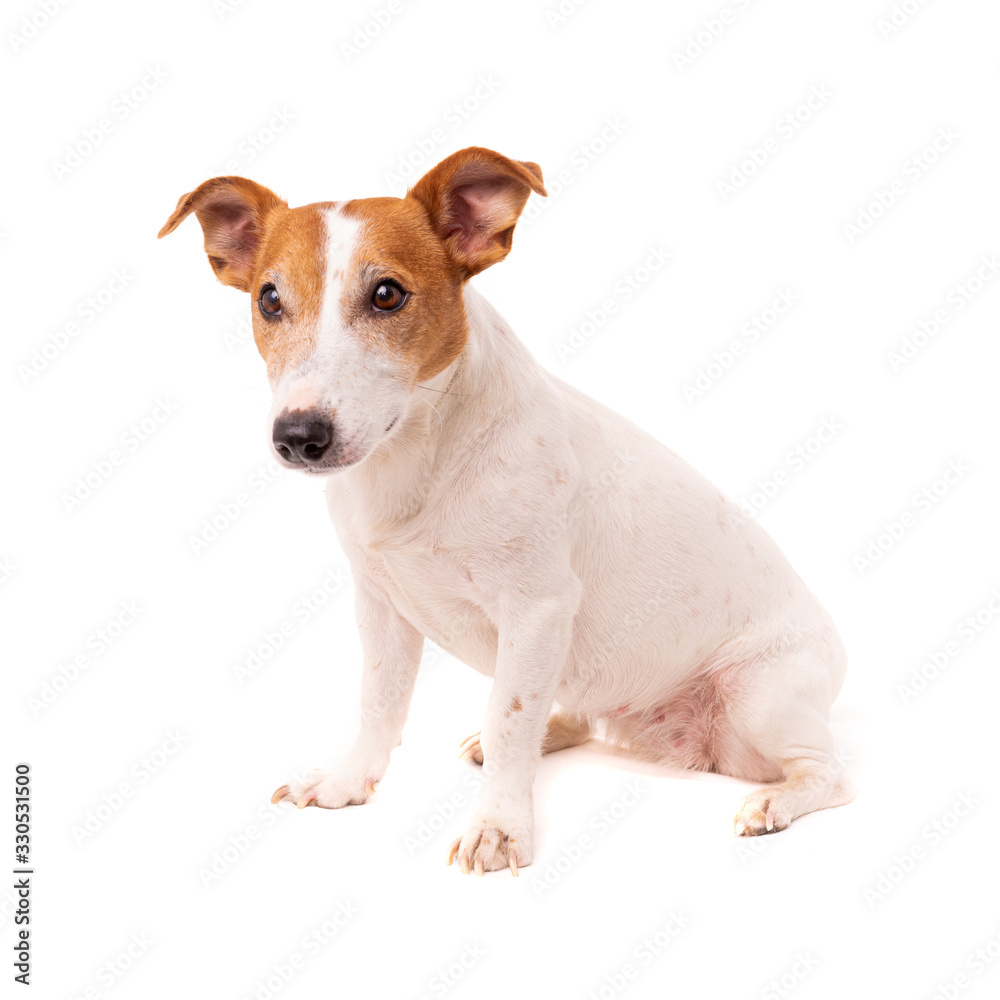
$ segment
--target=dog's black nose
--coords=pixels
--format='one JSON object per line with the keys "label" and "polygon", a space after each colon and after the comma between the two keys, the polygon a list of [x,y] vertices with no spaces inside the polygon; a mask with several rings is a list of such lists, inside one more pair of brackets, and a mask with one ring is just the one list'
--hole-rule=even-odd
{"label": "dog's black nose", "polygon": [[273,427],[272,438],[275,449],[288,462],[308,465],[318,463],[328,450],[333,437],[332,423],[323,415],[315,411],[294,411],[289,413],[283,413],[276,419]]}

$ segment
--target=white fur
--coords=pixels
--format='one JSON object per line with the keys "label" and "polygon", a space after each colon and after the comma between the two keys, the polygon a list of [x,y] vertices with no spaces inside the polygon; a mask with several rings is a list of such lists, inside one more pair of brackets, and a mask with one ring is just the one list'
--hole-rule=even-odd
{"label": "white fur", "polygon": [[[781,829],[803,812],[848,801],[851,794],[835,758],[826,718],[846,669],[844,652],[828,617],[764,531],[675,454],[628,421],[541,369],[490,305],[466,286],[469,341],[458,359],[424,388],[404,393],[388,362],[355,344],[336,312],[339,285],[357,233],[333,211],[330,217],[327,304],[314,356],[276,387],[275,414],[306,387],[315,405],[333,408],[362,461],[328,478],[329,514],[353,567],[364,656],[361,734],[347,762],[292,783],[286,798],[329,806],[364,800],[382,776],[401,735],[425,636],[494,680],[483,731],[469,755],[485,760],[483,785],[470,826],[454,847],[465,870],[528,864],[533,854],[532,783],[540,752],[582,741],[593,730],[651,757],[777,784],[750,795],[736,817],[737,834]],[[384,431],[395,412],[401,415],[391,434]]]}

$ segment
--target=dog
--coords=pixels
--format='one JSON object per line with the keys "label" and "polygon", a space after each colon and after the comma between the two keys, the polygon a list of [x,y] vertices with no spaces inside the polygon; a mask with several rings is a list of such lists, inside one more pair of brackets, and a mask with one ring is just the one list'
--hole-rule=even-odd
{"label": "dog", "polygon": [[745,798],[734,817],[736,836],[779,832],[804,813],[849,802],[854,793],[832,743],[827,719],[847,669],[844,648],[828,615],[762,528],[672,451],[625,419],[542,369],[495,310],[469,284],[470,278],[508,256],[516,222],[531,193],[546,195],[540,166],[472,146],[443,159],[400,198],[382,197],[290,207],[269,189],[242,177],[215,177],[182,197],[158,236],[168,235],[192,212],[201,224],[208,261],[221,282],[251,295],[253,334],[273,391],[270,445],[282,467],[325,478],[329,512],[352,569],[363,655],[360,735],[342,763],[291,779],[271,800],[333,808],[363,803],[373,794],[401,737],[426,637],[493,680],[482,731],[462,744],[463,755],[484,765],[472,821],[448,852],[465,873],[525,867],[533,857],[533,782],[540,756],[599,736],[624,750],[675,766],[716,772],[765,785]]}

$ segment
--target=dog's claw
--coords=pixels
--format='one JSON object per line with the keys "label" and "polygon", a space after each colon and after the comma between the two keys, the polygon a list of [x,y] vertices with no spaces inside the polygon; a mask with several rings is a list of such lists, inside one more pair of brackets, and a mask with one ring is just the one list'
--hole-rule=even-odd
{"label": "dog's claw", "polygon": [[774,815],[772,811],[768,811],[766,815],[765,822],[766,828],[768,832],[772,832],[774,829]]}
{"label": "dog's claw", "polygon": [[374,794],[375,788],[375,780],[370,780],[366,785],[366,794],[370,795]]}
{"label": "dog's claw", "polygon": [[508,861],[513,877],[518,877],[519,873],[517,867],[515,851],[513,847],[511,847],[508,852]]}
{"label": "dog's claw", "polygon": [[477,856],[474,863],[474,868],[477,875],[482,876],[484,875],[484,871],[483,862],[481,857]]}
{"label": "dog's claw", "polygon": [[479,746],[479,741],[480,733],[477,732],[466,738],[460,745],[458,755],[460,759],[468,759],[472,758],[476,748]]}
{"label": "dog's claw", "polygon": [[318,791],[314,788],[306,792],[296,803],[298,809],[302,809],[308,806],[316,806],[316,799],[318,795]]}
{"label": "dog's claw", "polygon": [[459,861],[461,869],[464,874],[470,874],[469,857],[467,852],[462,852],[459,856]]}
{"label": "dog's claw", "polygon": [[460,846],[461,842],[461,838],[459,838],[454,841],[449,850],[447,861],[447,865],[451,865]]}
{"label": "dog's claw", "polygon": [[273,805],[283,800],[289,791],[289,787],[287,784],[280,787],[275,791],[270,800]]}

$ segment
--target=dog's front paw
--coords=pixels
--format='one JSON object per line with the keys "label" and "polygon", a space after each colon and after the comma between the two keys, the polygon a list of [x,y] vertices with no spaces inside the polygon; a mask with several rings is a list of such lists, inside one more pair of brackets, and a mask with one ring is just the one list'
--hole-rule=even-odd
{"label": "dog's front paw", "polygon": [[363,804],[374,791],[378,777],[365,774],[359,770],[316,769],[296,777],[276,790],[271,799],[272,804],[288,800],[301,808],[312,806],[334,809],[349,805]]}
{"label": "dog's front paw", "polygon": [[454,842],[449,852],[448,861],[449,866],[457,858],[462,871],[467,874],[472,870],[481,876],[486,871],[500,870],[509,867],[513,875],[517,877],[519,867],[526,867],[532,861],[532,831],[527,827],[495,821],[486,820],[473,823],[461,838]]}

